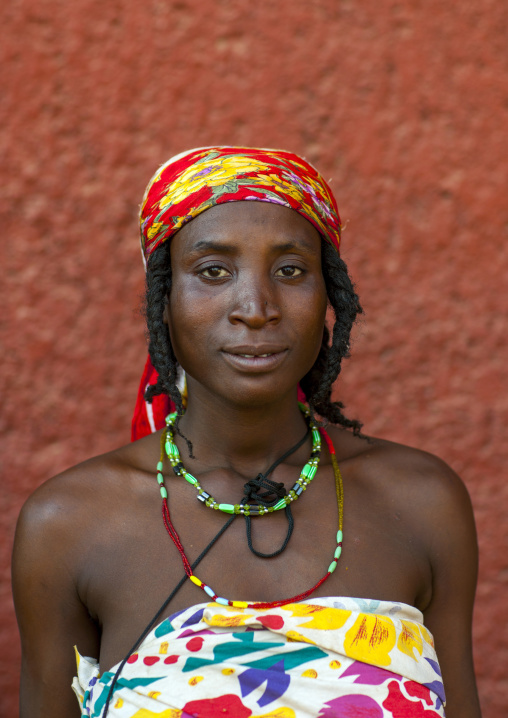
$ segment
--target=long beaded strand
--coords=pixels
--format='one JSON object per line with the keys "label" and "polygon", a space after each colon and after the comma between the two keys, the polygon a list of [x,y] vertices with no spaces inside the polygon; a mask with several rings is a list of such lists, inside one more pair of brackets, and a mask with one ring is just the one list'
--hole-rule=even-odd
{"label": "long beaded strand", "polygon": [[185,572],[189,579],[200,588],[214,601],[222,605],[231,606],[235,608],[251,608],[263,610],[278,607],[303,600],[308,597],[324,583],[335,570],[342,551],[343,530],[343,487],[341,474],[338,465],[333,444],[324,428],[320,428],[319,432],[327,444],[331,459],[334,472],[338,511],[338,520],[337,543],[333,558],[326,573],[313,587],[302,593],[287,599],[271,602],[257,602],[251,603],[244,601],[235,601],[218,596],[212,588],[198,578],[193,572],[177,532],[172,523],[167,500],[167,491],[164,485],[164,478],[162,473],[165,448],[165,431],[161,436],[161,453],[160,460],[157,466],[157,478],[162,498],[162,511],[164,524],[169,535],[181,556]]}

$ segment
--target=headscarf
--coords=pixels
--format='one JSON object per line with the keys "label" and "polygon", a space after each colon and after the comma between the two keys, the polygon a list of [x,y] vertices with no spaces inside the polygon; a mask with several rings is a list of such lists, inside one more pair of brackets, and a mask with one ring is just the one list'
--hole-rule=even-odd
{"label": "headscarf", "polygon": [[[341,224],[335,199],[328,184],[313,166],[296,154],[280,150],[220,146],[194,149],[171,158],[154,174],[146,189],[140,211],[141,245],[145,264],[152,253],[163,243],[168,240],[183,226],[201,213],[219,204],[235,201],[259,201],[277,204],[294,210],[311,222],[323,238],[339,251]],[[148,357],[140,385],[132,423],[132,441],[164,427],[165,416],[174,409],[173,402],[165,395],[155,397],[151,404],[145,401],[145,393],[148,386],[157,383],[157,373]]]}

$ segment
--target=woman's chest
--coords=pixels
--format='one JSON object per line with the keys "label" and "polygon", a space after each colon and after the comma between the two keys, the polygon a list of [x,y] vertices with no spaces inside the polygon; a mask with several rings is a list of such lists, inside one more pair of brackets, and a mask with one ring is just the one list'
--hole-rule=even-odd
{"label": "woman's chest", "polygon": [[[209,546],[193,573],[218,595],[227,599],[269,602],[300,596],[319,584],[313,596],[351,596],[398,601],[410,604],[418,603],[430,586],[430,570],[405,521],[380,500],[370,501],[365,493],[351,489],[345,476],[345,489],[342,554],[332,575],[327,572],[336,552],[339,521],[339,505],[331,472],[323,472],[323,476],[292,507],[290,517],[283,511],[252,519],[249,525],[243,516],[237,516],[214,543],[215,538],[228,522],[229,516],[205,507],[182,485],[170,487],[170,517],[174,541],[170,538],[158,501],[149,500],[123,522],[127,530],[118,533],[116,541],[97,543],[86,599],[87,606],[102,627],[101,662],[105,668],[120,660],[161,605],[185,576],[183,555],[193,564]],[[202,590],[187,578],[160,618],[208,599]],[[271,554],[282,548],[287,541],[285,550],[270,558],[262,558],[254,553]]]}

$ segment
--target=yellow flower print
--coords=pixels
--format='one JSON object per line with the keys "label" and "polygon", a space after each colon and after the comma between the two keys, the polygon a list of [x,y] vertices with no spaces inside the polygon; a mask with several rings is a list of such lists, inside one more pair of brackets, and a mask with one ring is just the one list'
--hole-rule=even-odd
{"label": "yellow flower print", "polygon": [[301,674],[303,678],[304,677],[313,678],[317,678],[318,676],[318,674],[316,670],[314,669],[307,669]]}
{"label": "yellow flower print", "polygon": [[[220,186],[231,180],[238,180],[238,176],[244,173],[253,172],[261,175],[261,178],[253,177],[253,184],[266,184],[263,174],[270,168],[264,163],[250,158],[234,157],[223,157],[218,164],[216,160],[210,160],[188,168],[173,182],[170,193],[161,198],[158,206],[162,210],[179,202],[202,187],[204,179],[207,186],[212,187]],[[276,178],[279,184],[281,179]],[[292,185],[288,185],[292,190]]]}
{"label": "yellow flower print", "polygon": [[245,625],[245,623],[253,614],[249,614],[226,616],[217,614],[209,618],[204,617],[203,619],[207,624],[211,626],[226,627],[232,627]]}
{"label": "yellow flower print", "polygon": [[351,611],[342,609],[330,608],[309,604],[290,604],[281,608],[291,611],[294,617],[307,617],[311,619],[306,622],[298,624],[301,627],[306,629],[329,630],[335,630],[340,628],[344,625],[351,614]]}
{"label": "yellow flower print", "polygon": [[258,715],[254,716],[251,716],[251,718],[296,718],[296,714],[291,708],[287,707],[281,707],[267,714]]}
{"label": "yellow flower print", "polygon": [[154,222],[152,226],[148,229],[147,235],[148,239],[152,239],[155,235],[156,236],[163,224],[162,222]]}
{"label": "yellow flower print", "polygon": [[300,189],[294,185],[286,181],[280,177],[274,174],[266,175],[266,178],[262,178],[262,182],[258,182],[271,188],[271,186],[282,189],[284,193],[292,197],[296,200],[300,202],[302,201],[302,193]]}
{"label": "yellow flower print", "polygon": [[392,620],[388,617],[371,614],[360,614],[353,625],[346,633],[344,648],[347,656],[379,666],[387,666],[391,664],[390,652],[396,644],[396,631]]}
{"label": "yellow flower print", "polygon": [[[194,184],[199,185],[203,183],[203,177],[206,177],[206,184],[212,184],[215,179],[217,184],[222,184],[224,180],[237,178],[239,174],[251,172],[260,173],[266,172],[269,168],[267,164],[251,158],[235,157],[224,157],[218,162],[214,159],[186,169],[179,177],[176,184],[189,187]],[[205,174],[208,169],[209,173]]]}
{"label": "yellow flower print", "polygon": [[142,708],[134,714],[133,713],[132,718],[180,718],[182,715],[182,710],[176,709],[169,709],[162,712],[155,712]]}
{"label": "yellow flower print", "polygon": [[417,659],[414,654],[415,649],[421,656],[423,648],[423,644],[422,639],[418,630],[418,626],[412,622],[404,620],[401,620],[402,628],[397,641],[397,645],[398,649],[417,662]]}
{"label": "yellow flower print", "polygon": [[286,633],[286,638],[288,642],[304,642],[315,645],[315,642],[307,638],[301,634],[296,631],[291,630]]}
{"label": "yellow flower print", "polygon": [[428,630],[422,624],[418,624],[418,627],[423,638],[425,642],[429,644],[432,647],[434,647],[434,641],[432,636]]}

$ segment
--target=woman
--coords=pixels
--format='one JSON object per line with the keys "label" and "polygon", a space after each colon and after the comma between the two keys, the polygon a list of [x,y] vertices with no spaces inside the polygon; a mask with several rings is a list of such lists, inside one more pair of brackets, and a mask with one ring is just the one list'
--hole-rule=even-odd
{"label": "woman", "polygon": [[[362,436],[359,423],[346,419],[329,394],[349,345],[349,333],[360,306],[339,253],[340,221],[332,192],[317,171],[296,155],[278,151],[222,147],[196,149],[168,161],[150,181],[141,210],[142,245],[147,266],[147,313],[150,359],[142,383],[133,429],[135,443],[79,465],[43,485],[26,504],[19,520],[14,559],[14,592],[23,646],[21,717],[80,715],[69,685],[72,681],[84,716],[150,716],[370,716],[444,716],[451,718],[480,716],[471,655],[471,617],[476,578],[477,553],[474,523],[467,493],[459,478],[436,457],[392,443]],[[336,316],[331,343],[324,323],[328,304]],[[77,647],[78,674],[75,678],[72,645]]]}

